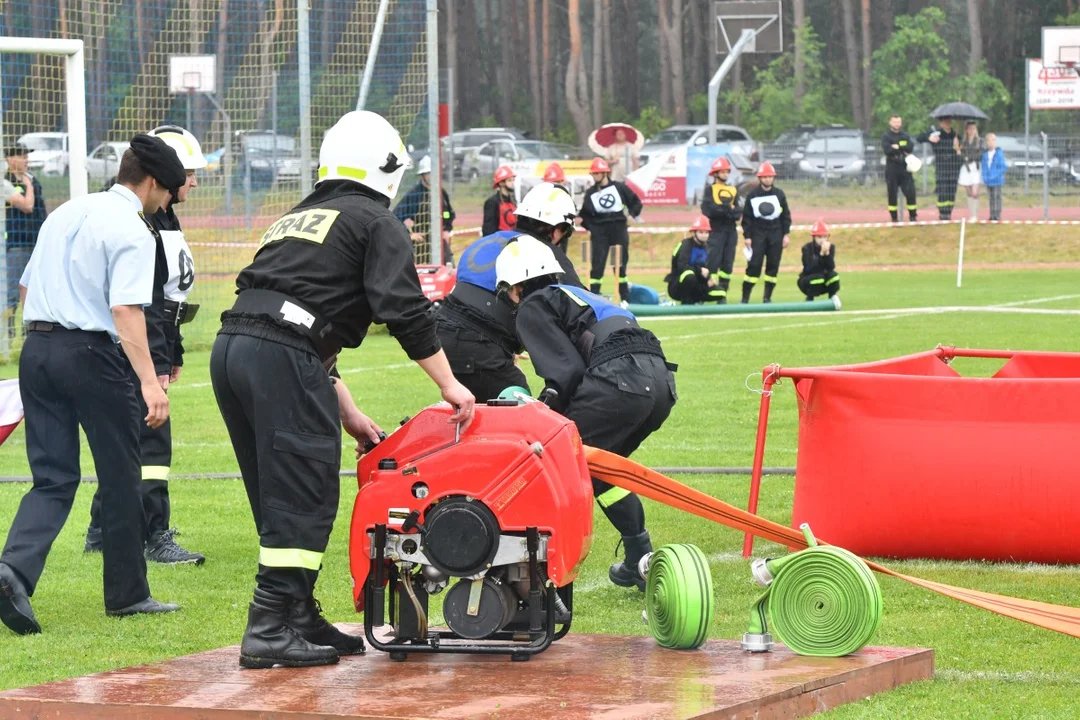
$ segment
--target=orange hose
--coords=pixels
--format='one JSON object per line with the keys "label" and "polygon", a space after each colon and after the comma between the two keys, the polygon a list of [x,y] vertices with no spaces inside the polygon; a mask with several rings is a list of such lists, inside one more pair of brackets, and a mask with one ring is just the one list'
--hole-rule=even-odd
{"label": "orange hose", "polygon": [[[698,491],[630,460],[600,449],[586,446],[586,456],[592,476],[603,481],[672,507],[747,533],[788,546],[804,548],[808,545],[801,532],[749,513]],[[1080,638],[1080,609],[961,588],[904,575],[872,562],[867,562],[868,566],[878,572],[895,577],[961,602],[1050,630]]]}

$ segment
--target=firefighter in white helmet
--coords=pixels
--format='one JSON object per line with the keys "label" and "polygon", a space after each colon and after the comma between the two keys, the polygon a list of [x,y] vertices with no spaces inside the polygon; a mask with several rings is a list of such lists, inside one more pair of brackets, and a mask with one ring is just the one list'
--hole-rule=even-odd
{"label": "firefighter in white helmet", "polygon": [[363,638],[340,632],[324,620],[312,593],[338,508],[342,428],[361,443],[378,443],[383,431],[361,412],[335,369],[340,349],[360,346],[373,320],[384,323],[406,353],[426,371],[455,410],[450,422],[467,424],[473,416],[474,396],[454,378],[439,342],[429,304],[420,289],[407,230],[389,209],[410,159],[396,130],[380,115],[364,111],[347,113],[323,136],[316,189],[265,231],[253,261],[237,277],[238,298],[225,314],[211,354],[211,382],[243,476],[260,541],[256,587],[241,648],[240,665],[253,668],[334,664],[342,654],[363,653]]}
{"label": "firefighter in white helmet", "polygon": [[[418,183],[405,194],[394,209],[394,214],[408,227],[416,250],[424,250],[428,247],[430,223],[430,190],[431,162],[430,156],[424,156],[417,164],[416,173],[419,179]],[[441,190],[441,220],[442,262],[447,265],[453,265],[454,260],[450,241],[456,215],[445,186]],[[425,252],[417,252],[417,258],[424,256]]]}
{"label": "firefighter in white helmet", "polygon": [[[180,379],[183,363],[182,326],[194,318],[199,306],[186,301],[194,282],[194,262],[174,207],[187,201],[191,191],[198,187],[196,172],[208,166],[198,141],[187,129],[166,124],[147,133],[160,138],[176,152],[186,172],[186,181],[149,220],[157,232],[157,254],[152,304],[145,311],[149,348],[159,381],[164,389]],[[171,510],[168,483],[172,457],[171,418],[155,429],[141,423],[140,440],[142,481],[140,485],[146,522],[145,551],[147,560],[164,564],[202,564],[205,558],[202,554],[188,551],[176,542],[176,531],[170,528]],[[100,521],[101,497],[100,487],[92,501],[90,522],[84,548],[86,552],[102,551],[103,543]]]}

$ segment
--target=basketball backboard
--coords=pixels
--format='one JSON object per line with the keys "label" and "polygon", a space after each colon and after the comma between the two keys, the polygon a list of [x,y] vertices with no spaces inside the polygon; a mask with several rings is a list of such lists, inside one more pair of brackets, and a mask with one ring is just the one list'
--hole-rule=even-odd
{"label": "basketball backboard", "polygon": [[748,53],[766,53],[775,54],[783,52],[783,33],[781,0],[719,0],[714,3],[714,44],[717,55],[726,55],[739,39],[743,30],[751,30],[756,32],[755,40],[742,51]]}
{"label": "basketball backboard", "polygon": [[170,65],[170,93],[175,94],[203,93],[212,94],[216,92],[216,55],[175,55],[169,57]]}
{"label": "basketball backboard", "polygon": [[1048,68],[1065,66],[1072,67],[1080,64],[1080,27],[1056,26],[1047,26],[1042,28],[1042,51],[1043,66]]}

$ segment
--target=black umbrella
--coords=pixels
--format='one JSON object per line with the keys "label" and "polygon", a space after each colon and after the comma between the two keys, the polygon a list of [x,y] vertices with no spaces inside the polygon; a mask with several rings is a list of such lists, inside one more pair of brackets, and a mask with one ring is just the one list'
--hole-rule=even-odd
{"label": "black umbrella", "polygon": [[950,102],[942,105],[933,110],[930,115],[933,119],[949,118],[964,119],[989,120],[988,116],[982,111],[974,105],[963,102]]}

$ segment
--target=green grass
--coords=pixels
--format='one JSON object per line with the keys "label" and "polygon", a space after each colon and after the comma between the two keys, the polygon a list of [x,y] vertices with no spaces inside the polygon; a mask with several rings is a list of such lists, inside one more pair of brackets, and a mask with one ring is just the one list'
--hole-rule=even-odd
{"label": "green grass", "polygon": [[[242,633],[256,565],[257,540],[240,480],[176,480],[172,485],[174,523],[183,530],[182,543],[209,556],[204,568],[149,568],[154,596],[182,603],[184,611],[168,617],[109,620],[102,614],[100,557],[81,553],[93,484],[81,487],[69,522],[55,544],[33,604],[45,633],[27,638],[0,631],[0,688],[19,687],[238,643]],[[974,347],[1080,351],[1076,316],[968,313],[856,315],[842,312],[782,317],[644,321],[660,337],[671,360],[678,363],[679,402],[667,424],[645,443],[634,459],[653,466],[750,465],[760,397],[745,388],[746,377],[771,362],[803,366],[865,361],[929,349],[940,343]],[[832,712],[838,718],[1075,717],[1080,657],[1076,640],[974,609],[890,578],[880,578],[885,600],[884,622],[873,643],[935,648],[937,677]],[[1079,294],[1075,271],[971,271],[958,291],[953,272],[852,272],[843,274],[844,310],[992,304]],[[750,606],[759,592],[740,554],[742,535],[646,500],[654,543],[693,542],[710,557],[717,596],[711,637],[736,639],[745,631]],[[343,358],[343,374],[361,407],[386,429],[438,398],[433,388],[388,336],[379,334]],[[174,422],[174,473],[235,473],[236,464],[209,385],[207,351],[189,353],[184,379],[170,393]],[[1071,605],[1080,604],[1080,575],[1077,568],[912,561],[889,563],[905,573],[965,587]],[[641,596],[609,585],[605,575],[618,538],[603,516],[596,512],[594,549],[577,584],[576,631],[643,635]],[[347,563],[348,522],[356,481],[344,478],[340,513],[317,592],[331,621],[354,621]],[[797,445],[797,413],[790,385],[784,385],[774,398],[766,465],[794,465]],[[778,522],[789,523],[794,484],[792,477],[766,477],[759,511]],[[681,480],[737,506],[745,506],[749,484],[746,476],[684,476]],[[0,452],[0,475],[27,475],[23,434],[17,431]],[[27,484],[0,484],[0,527],[8,527]],[[996,362],[957,363],[964,374],[992,374]],[[1067,297],[1032,308],[1080,309],[1080,297]],[[778,301],[799,300],[790,276],[777,291]],[[777,546],[758,542],[757,555],[783,553]],[[353,466],[352,448],[345,444],[342,467]],[[84,449],[84,473],[92,473],[90,454]],[[639,279],[658,284],[656,275]]]}

